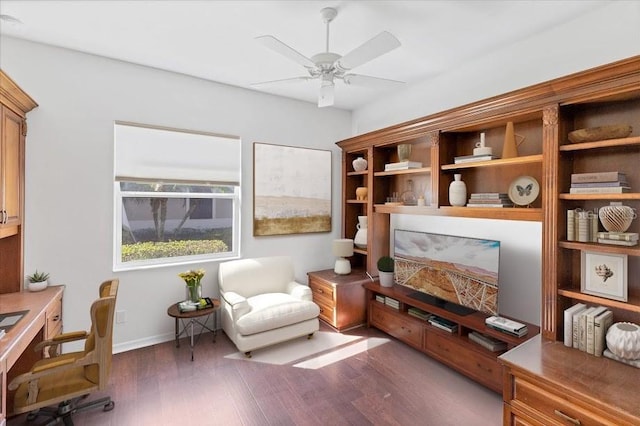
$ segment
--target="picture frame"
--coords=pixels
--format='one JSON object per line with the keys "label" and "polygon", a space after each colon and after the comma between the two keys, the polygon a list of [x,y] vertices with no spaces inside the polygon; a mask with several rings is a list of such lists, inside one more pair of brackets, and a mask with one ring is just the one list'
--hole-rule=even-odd
{"label": "picture frame", "polygon": [[308,233],[331,232],[332,186],[331,151],[254,142],[254,171],[253,236],[281,235]]}
{"label": "picture frame", "polygon": [[599,252],[581,251],[581,292],[587,294],[598,296],[619,301],[627,302],[628,298],[628,256],[624,254],[603,253]]}

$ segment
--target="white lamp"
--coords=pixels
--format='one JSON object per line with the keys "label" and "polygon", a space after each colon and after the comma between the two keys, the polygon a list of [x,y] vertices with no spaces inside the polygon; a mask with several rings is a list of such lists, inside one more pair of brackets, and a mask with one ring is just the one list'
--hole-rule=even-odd
{"label": "white lamp", "polygon": [[335,261],[334,271],[336,274],[345,275],[351,273],[351,268],[350,261],[346,258],[353,255],[353,239],[338,239],[333,241],[332,248],[333,254],[339,258]]}

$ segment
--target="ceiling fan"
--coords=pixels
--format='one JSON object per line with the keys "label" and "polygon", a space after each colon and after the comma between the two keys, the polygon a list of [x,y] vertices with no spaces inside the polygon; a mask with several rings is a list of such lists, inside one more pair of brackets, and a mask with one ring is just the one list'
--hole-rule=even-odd
{"label": "ceiling fan", "polygon": [[393,87],[404,84],[404,82],[358,74],[348,73],[351,69],[370,61],[400,46],[400,41],[391,33],[384,31],[350,52],[343,56],[329,51],[329,27],[331,22],[337,15],[337,10],[333,8],[325,8],[321,10],[322,18],[326,25],[326,51],[308,58],[271,35],[266,35],[255,38],[265,46],[305,67],[310,75],[251,84],[255,86],[316,80],[320,80],[320,87],[318,99],[318,107],[332,106],[334,102],[335,80],[342,80],[345,84],[369,87]]}

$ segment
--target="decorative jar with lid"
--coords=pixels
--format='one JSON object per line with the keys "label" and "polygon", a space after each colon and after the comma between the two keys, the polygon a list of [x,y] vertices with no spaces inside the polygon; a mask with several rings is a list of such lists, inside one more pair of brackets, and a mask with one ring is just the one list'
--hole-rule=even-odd
{"label": "decorative jar with lid", "polygon": [[354,171],[360,172],[361,171],[365,171],[367,168],[367,164],[368,166],[367,160],[362,157],[357,157],[352,163]]}

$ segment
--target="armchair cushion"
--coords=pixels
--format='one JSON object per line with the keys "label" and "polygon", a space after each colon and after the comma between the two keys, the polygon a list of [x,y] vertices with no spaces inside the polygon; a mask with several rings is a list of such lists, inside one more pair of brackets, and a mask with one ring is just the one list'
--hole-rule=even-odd
{"label": "armchair cushion", "polygon": [[247,301],[251,308],[250,312],[239,318],[236,322],[237,330],[243,335],[249,335],[293,324],[315,318],[319,315],[319,309],[317,305],[311,302],[298,299],[290,295],[282,293],[266,293],[249,298]]}

